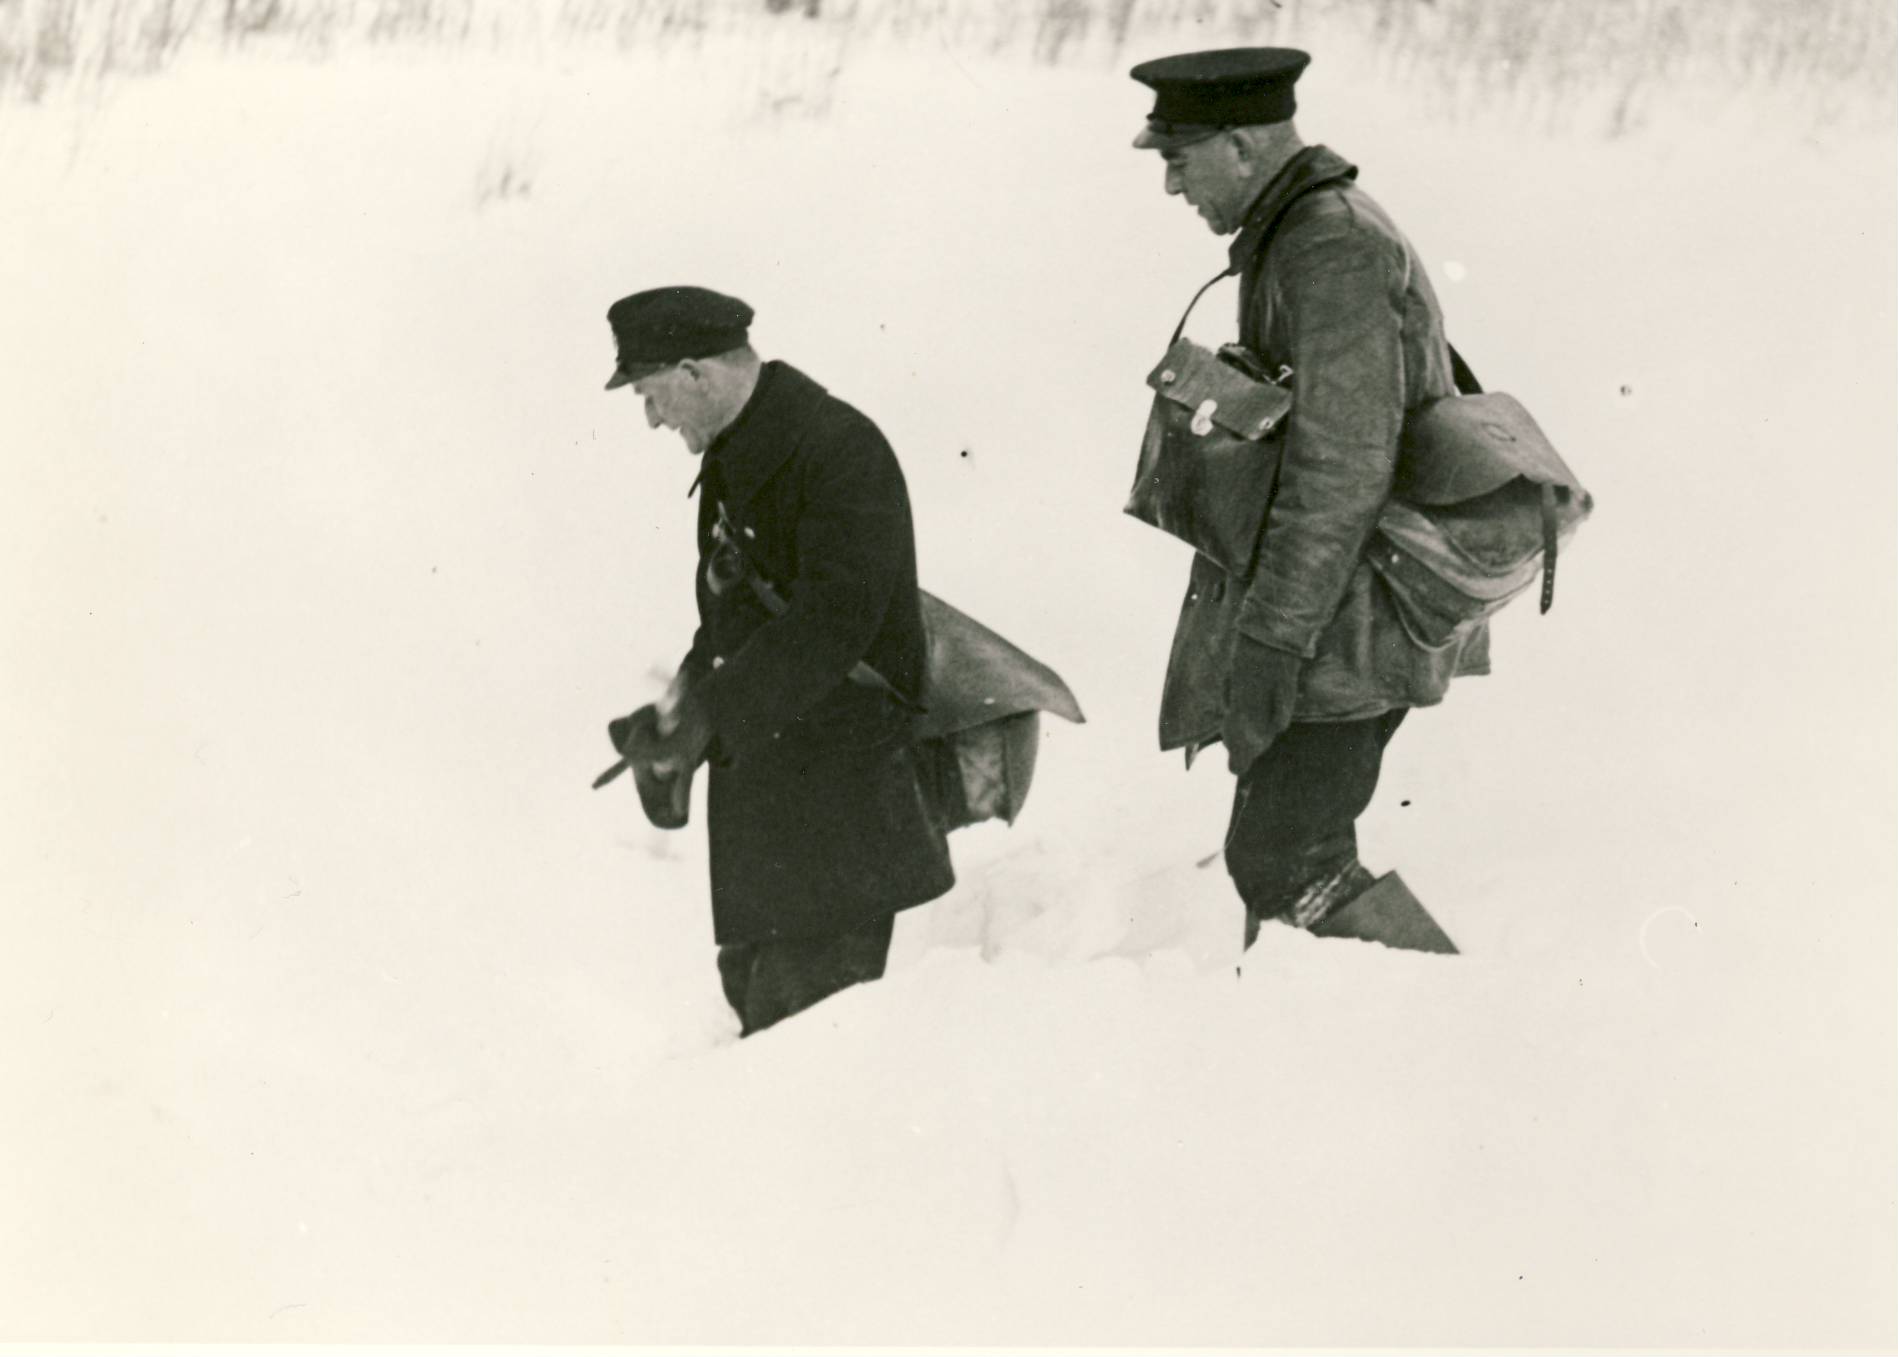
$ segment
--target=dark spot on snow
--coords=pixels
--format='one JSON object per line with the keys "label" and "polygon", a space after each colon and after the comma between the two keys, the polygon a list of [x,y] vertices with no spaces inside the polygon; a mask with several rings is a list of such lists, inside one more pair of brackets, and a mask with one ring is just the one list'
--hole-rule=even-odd
{"label": "dark spot on snow", "polygon": [[1619,389],[1622,396],[1626,397],[1631,395],[1633,389],[1630,384],[1622,384]]}
{"label": "dark spot on snow", "polygon": [[1400,802],[1400,806],[1407,807],[1411,805],[1411,801],[1409,799],[1405,799]]}

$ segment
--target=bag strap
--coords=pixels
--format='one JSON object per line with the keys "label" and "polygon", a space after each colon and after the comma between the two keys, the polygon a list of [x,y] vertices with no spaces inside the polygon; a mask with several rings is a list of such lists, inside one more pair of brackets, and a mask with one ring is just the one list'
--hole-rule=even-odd
{"label": "bag strap", "polygon": [[[1321,178],[1303,185],[1280,203],[1273,219],[1254,244],[1249,262],[1262,258],[1275,237],[1292,205],[1308,194],[1331,186],[1338,181],[1335,176],[1331,178]],[[1237,276],[1243,272],[1245,264],[1231,263],[1228,267],[1205,284],[1194,294],[1173,333],[1169,346],[1178,341],[1192,311],[1206,291],[1225,278]]]}
{"label": "bag strap", "polygon": [[1539,485],[1540,497],[1539,503],[1544,557],[1544,566],[1539,608],[1540,614],[1545,614],[1551,609],[1553,601],[1557,555],[1556,486],[1546,481]]}
{"label": "bag strap", "polygon": [[1472,370],[1454,345],[1447,344],[1451,360],[1453,380],[1458,393],[1465,395],[1481,394],[1484,389]]}
{"label": "bag strap", "polygon": [[1229,267],[1203,284],[1193,295],[1174,330],[1168,344],[1169,349],[1180,339],[1187,321],[1198,302],[1213,286],[1229,277],[1235,276],[1240,270],[1236,268]]}

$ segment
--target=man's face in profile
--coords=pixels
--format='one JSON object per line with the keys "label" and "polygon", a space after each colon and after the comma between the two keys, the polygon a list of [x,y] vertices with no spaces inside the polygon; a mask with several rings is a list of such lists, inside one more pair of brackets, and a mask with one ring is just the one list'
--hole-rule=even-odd
{"label": "man's face in profile", "polygon": [[1170,195],[1181,196],[1196,209],[1215,235],[1229,234],[1243,225],[1246,191],[1250,183],[1251,161],[1239,139],[1228,129],[1184,146],[1170,148],[1161,152],[1165,167],[1165,191]]}
{"label": "man's face in profile", "polygon": [[643,399],[649,427],[670,428],[678,432],[691,455],[703,454],[717,432],[712,417],[709,385],[704,370],[697,361],[688,359],[637,378],[632,383],[634,391]]}

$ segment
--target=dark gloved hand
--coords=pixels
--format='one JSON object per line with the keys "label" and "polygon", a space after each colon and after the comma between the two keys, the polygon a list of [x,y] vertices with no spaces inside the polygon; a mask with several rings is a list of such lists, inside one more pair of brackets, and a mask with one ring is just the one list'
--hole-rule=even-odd
{"label": "dark gloved hand", "polygon": [[657,712],[649,734],[644,728],[634,730],[635,754],[657,766],[660,771],[690,774],[706,758],[713,735],[709,713],[703,701],[688,687],[679,691],[671,713]]}
{"label": "dark gloved hand", "polygon": [[1291,722],[1297,696],[1299,672],[1303,661],[1298,655],[1275,649],[1242,634],[1237,640],[1232,669],[1228,677],[1223,739],[1228,751],[1229,770],[1242,776]]}
{"label": "dark gloved hand", "polygon": [[[680,829],[688,822],[691,784],[694,770],[711,736],[701,714],[693,731],[687,731],[682,723],[667,735],[661,735],[657,707],[649,703],[628,716],[609,723],[608,735],[631,769],[645,815],[656,828]],[[689,741],[698,741],[697,756],[688,756]]]}

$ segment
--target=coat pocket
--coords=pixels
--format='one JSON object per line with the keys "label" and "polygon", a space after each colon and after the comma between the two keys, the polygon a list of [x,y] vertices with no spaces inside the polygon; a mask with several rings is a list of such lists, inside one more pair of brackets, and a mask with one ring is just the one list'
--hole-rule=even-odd
{"label": "coat pocket", "polygon": [[823,758],[840,754],[866,754],[895,747],[910,740],[915,716],[887,693],[846,679],[808,710],[792,720],[774,742],[794,769],[802,769]]}

